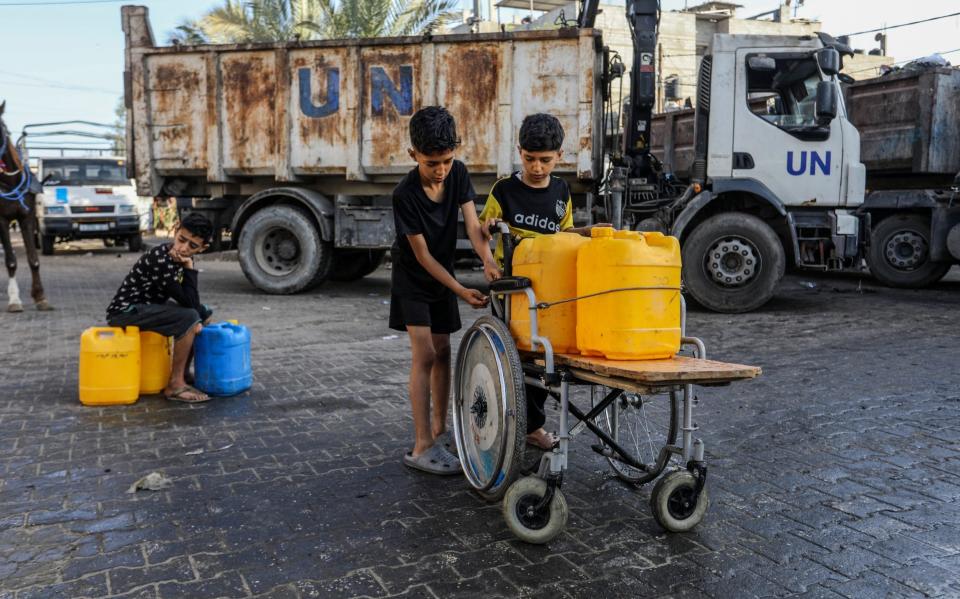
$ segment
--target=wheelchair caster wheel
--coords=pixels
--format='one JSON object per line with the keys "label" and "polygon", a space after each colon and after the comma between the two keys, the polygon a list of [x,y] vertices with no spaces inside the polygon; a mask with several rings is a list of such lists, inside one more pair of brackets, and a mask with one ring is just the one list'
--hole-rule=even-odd
{"label": "wheelchair caster wheel", "polygon": [[507,526],[516,537],[525,542],[535,544],[544,544],[555,538],[564,528],[568,519],[569,509],[561,491],[556,488],[549,505],[538,512],[534,509],[547,492],[547,482],[537,477],[524,477],[513,483],[507,491],[503,501],[503,513]]}
{"label": "wheelchair caster wheel", "polygon": [[678,470],[665,474],[652,489],[650,501],[654,518],[661,527],[670,532],[682,532],[689,531],[701,522],[709,506],[709,498],[706,488],[702,489],[698,497],[694,500],[695,489],[697,481],[693,474],[686,470]]}

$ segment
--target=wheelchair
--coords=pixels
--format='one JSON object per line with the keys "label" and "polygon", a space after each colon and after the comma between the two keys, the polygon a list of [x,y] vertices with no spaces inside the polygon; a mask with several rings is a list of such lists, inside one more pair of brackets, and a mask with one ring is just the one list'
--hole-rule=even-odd
{"label": "wheelchair", "polygon": [[[590,448],[605,458],[616,477],[636,487],[655,481],[649,502],[656,522],[668,532],[682,532],[694,528],[704,517],[709,506],[703,441],[694,436],[699,428],[693,423],[694,385],[722,385],[760,375],[760,368],[706,360],[704,342],[685,333],[686,309],[681,297],[682,349],[693,355],[678,355],[672,359],[619,362],[577,355],[554,354],[549,338],[537,334],[537,313],[541,308],[528,278],[511,276],[513,242],[507,226],[501,222],[497,231],[504,243],[505,276],[490,285],[493,314],[480,317],[464,334],[455,360],[453,411],[454,435],[464,473],[469,485],[486,501],[502,501],[502,512],[508,528],[520,540],[539,545],[553,540],[565,527],[570,510],[561,490],[573,438],[589,430],[598,440]],[[526,384],[546,390],[559,404],[559,443],[541,456],[535,473],[524,473],[526,446]],[[510,331],[510,295],[520,293],[527,297],[533,352],[519,352]],[[572,389],[587,387],[591,407],[581,409],[572,398]]]}

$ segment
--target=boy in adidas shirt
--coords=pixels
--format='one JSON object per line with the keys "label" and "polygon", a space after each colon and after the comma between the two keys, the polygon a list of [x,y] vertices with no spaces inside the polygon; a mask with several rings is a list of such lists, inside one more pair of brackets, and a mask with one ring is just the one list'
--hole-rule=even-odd
{"label": "boy in adidas shirt", "polygon": [[[519,150],[522,170],[497,181],[491,189],[479,219],[484,223],[483,232],[488,235],[491,225],[501,221],[507,223],[513,236],[522,239],[564,231],[589,235],[591,227],[574,228],[571,194],[567,182],[551,175],[561,158],[564,132],[559,120],[552,115],[541,113],[527,116],[522,123],[519,134]],[[556,436],[542,429],[545,422],[544,403],[548,394],[545,390],[527,385],[526,390],[528,408],[527,421],[527,442],[543,449],[550,449],[557,441]],[[502,241],[496,247],[495,258],[502,266],[503,250]],[[610,226],[608,223],[593,226]]]}

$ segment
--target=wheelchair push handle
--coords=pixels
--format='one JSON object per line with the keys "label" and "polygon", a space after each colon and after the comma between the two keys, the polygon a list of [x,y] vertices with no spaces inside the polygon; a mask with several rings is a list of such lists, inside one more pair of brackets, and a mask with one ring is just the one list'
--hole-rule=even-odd
{"label": "wheelchair push handle", "polygon": [[509,225],[502,221],[498,221],[489,225],[489,232],[493,235],[499,234],[503,249],[503,275],[508,277],[512,275],[512,258],[515,245],[515,241],[510,231]]}

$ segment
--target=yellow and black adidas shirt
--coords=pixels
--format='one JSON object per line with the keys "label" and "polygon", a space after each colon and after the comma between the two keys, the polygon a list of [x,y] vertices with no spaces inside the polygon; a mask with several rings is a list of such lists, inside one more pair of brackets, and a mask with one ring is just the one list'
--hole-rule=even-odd
{"label": "yellow and black adidas shirt", "polygon": [[[514,237],[527,238],[564,231],[573,227],[572,201],[569,186],[564,180],[551,176],[549,186],[542,188],[534,188],[524,183],[518,170],[510,176],[498,180],[492,187],[480,216],[481,223],[490,218],[498,218],[507,223]],[[499,264],[503,264],[503,253],[502,242],[498,242],[495,257]]]}

